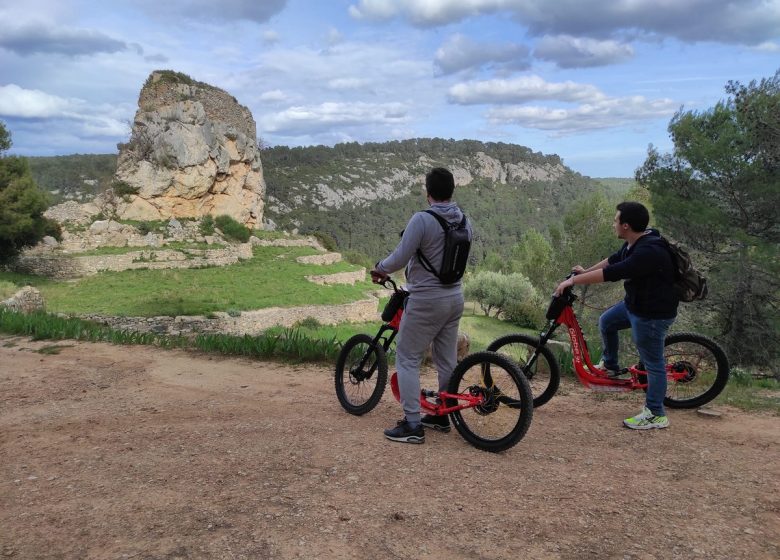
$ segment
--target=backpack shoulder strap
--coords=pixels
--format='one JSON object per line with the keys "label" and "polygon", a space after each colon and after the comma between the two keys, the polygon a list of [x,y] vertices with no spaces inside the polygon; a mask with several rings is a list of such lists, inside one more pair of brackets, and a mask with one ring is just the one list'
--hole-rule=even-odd
{"label": "backpack shoulder strap", "polygon": [[425,213],[432,215],[437,221],[445,232],[449,229],[450,225],[446,220],[437,213],[432,210],[428,209],[429,210],[425,210]]}
{"label": "backpack shoulder strap", "polygon": [[[450,229],[456,226],[451,223],[446,221],[442,216],[432,210],[429,209],[424,212],[433,216],[438,221],[442,228],[445,232]],[[465,213],[464,212],[462,219],[457,225],[458,228],[462,228],[465,227],[467,220]]]}
{"label": "backpack shoulder strap", "polygon": [[[416,252],[418,259],[425,270],[433,274],[439,279],[439,275],[432,263],[428,260],[419,248],[418,248]],[[434,211],[429,209],[424,212],[431,215],[437,220],[443,231],[446,237],[446,232],[451,228],[450,224]]]}

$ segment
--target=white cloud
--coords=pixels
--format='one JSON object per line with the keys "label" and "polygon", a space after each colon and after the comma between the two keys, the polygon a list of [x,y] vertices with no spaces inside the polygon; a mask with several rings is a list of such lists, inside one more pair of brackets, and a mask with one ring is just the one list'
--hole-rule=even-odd
{"label": "white cloud", "polygon": [[451,103],[463,105],[480,104],[500,104],[523,103],[535,100],[553,100],[569,102],[583,101],[603,98],[604,94],[592,85],[578,83],[570,81],[554,83],[548,82],[537,76],[529,76],[510,79],[498,79],[479,81],[462,82],[451,87],[448,93],[448,98]]}
{"label": "white cloud", "polygon": [[268,103],[286,101],[287,97],[280,89],[276,89],[274,90],[270,90],[263,93],[258,97],[261,102],[270,102]]}
{"label": "white cloud", "polygon": [[608,2],[601,0],[585,0],[552,2],[545,0],[361,0],[356,4],[349,7],[349,13],[355,20],[384,21],[402,17],[415,26],[426,27],[446,25],[472,17],[497,13],[508,13],[528,28],[531,35],[562,34],[600,38],[629,34],[668,36],[691,42],[702,41],[755,45],[780,36],[780,2],[776,0],[686,0],[616,0]]}
{"label": "white cloud", "polygon": [[276,43],[281,39],[277,31],[271,30],[267,30],[262,33],[262,37],[263,41],[267,44],[272,44]]}
{"label": "white cloud", "polygon": [[39,90],[24,89],[13,83],[6,86],[0,86],[0,115],[8,117],[35,118],[45,118],[66,116],[71,110],[74,102],[57,96],[51,95]]}
{"label": "white cloud", "polygon": [[125,106],[118,106],[107,104],[92,106],[80,99],[67,99],[38,90],[25,89],[13,84],[0,87],[0,116],[12,120],[24,119],[50,122],[61,121],[76,122],[76,132],[86,137],[102,136],[115,137],[127,134],[128,126],[121,118],[130,109]]}
{"label": "white cloud", "polygon": [[523,45],[513,43],[497,44],[478,43],[461,34],[456,34],[448,39],[436,52],[434,63],[440,74],[445,75],[465,70],[476,69],[487,66],[499,69],[509,69],[520,70],[529,68],[528,48]]}
{"label": "white cloud", "polygon": [[370,81],[363,78],[351,77],[349,78],[341,78],[330,80],[328,82],[328,88],[335,90],[357,90],[365,88],[370,85]]}
{"label": "white cloud", "polygon": [[467,17],[496,11],[518,3],[511,0],[433,0],[429,1],[413,0],[360,0],[358,4],[350,6],[349,13],[352,17],[359,20],[378,21],[388,20],[397,17],[405,17],[415,25],[425,27],[443,25],[463,19]]}
{"label": "white cloud", "polygon": [[754,49],[758,51],[763,52],[771,53],[780,52],[780,44],[771,41],[767,41],[755,46]]}
{"label": "white cloud", "polygon": [[263,133],[298,134],[303,133],[308,134],[337,127],[381,125],[395,125],[408,121],[407,108],[400,103],[382,103],[376,104],[360,102],[354,103],[325,102],[317,105],[291,107],[278,113],[268,115],[262,123]]}
{"label": "white cloud", "polygon": [[344,38],[342,34],[338,29],[332,27],[327,31],[326,41],[328,45],[333,46],[338,44],[342,42]]}
{"label": "white cloud", "polygon": [[602,66],[617,63],[632,58],[634,54],[633,48],[627,44],[623,44],[613,40],[599,40],[587,38],[579,38],[566,35],[558,36],[545,36],[538,42],[533,54],[536,58],[555,62],[560,68],[573,68]]}
{"label": "white cloud", "polygon": [[562,134],[580,133],[601,129],[614,128],[659,118],[669,118],[678,107],[677,103],[669,99],[649,100],[641,96],[615,98],[603,98],[571,108],[557,108],[533,106],[527,107],[500,107],[491,109],[487,115],[490,122],[497,125],[504,124],[512,124],[527,128],[552,131]]}

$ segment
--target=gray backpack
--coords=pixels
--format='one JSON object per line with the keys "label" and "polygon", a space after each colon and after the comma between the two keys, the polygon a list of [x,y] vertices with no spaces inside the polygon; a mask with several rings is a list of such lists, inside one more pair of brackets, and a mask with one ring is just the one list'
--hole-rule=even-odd
{"label": "gray backpack", "polygon": [[677,244],[661,236],[668,249],[672,257],[675,268],[675,275],[674,290],[679,300],[683,302],[689,302],[705,299],[708,293],[707,279],[694,267],[689,254]]}

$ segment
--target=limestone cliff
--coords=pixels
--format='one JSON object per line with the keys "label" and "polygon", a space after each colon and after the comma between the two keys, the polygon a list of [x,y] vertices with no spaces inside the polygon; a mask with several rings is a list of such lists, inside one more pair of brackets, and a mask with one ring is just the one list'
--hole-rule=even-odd
{"label": "limestone cliff", "polygon": [[263,215],[265,184],[256,136],[256,125],[250,111],[225,91],[172,71],[155,71],[148,78],[139,96],[139,108],[134,119],[130,142],[120,145],[115,182],[123,186],[124,196],[117,208],[117,215],[124,219],[149,220],[227,214],[249,227],[261,227]]}

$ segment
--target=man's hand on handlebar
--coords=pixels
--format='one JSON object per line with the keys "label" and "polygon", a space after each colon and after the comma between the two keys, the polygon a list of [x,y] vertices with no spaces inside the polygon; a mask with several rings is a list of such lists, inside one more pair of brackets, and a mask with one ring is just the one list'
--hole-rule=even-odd
{"label": "man's hand on handlebar", "polygon": [[576,265],[571,269],[574,274],[581,274],[586,271],[585,270],[581,265]]}
{"label": "man's hand on handlebar", "polygon": [[556,298],[557,297],[561,296],[564,290],[574,285],[573,280],[575,274],[571,274],[562,282],[557,286],[553,294]]}
{"label": "man's hand on handlebar", "polygon": [[370,275],[373,283],[379,284],[383,284],[390,276],[386,274],[377,270],[371,270]]}

